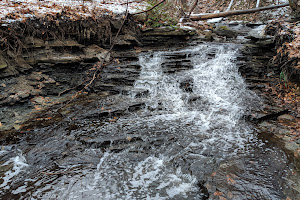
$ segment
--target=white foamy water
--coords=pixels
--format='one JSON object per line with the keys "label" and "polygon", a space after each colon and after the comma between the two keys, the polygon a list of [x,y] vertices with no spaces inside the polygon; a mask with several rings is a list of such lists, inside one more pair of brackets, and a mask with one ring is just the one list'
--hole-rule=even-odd
{"label": "white foamy water", "polygon": [[[176,52],[159,52],[140,56],[139,64],[142,66],[140,76],[135,83],[131,98],[142,98],[145,102],[145,109],[132,115],[120,117],[116,123],[108,123],[100,127],[95,128],[96,133],[107,133],[110,137],[117,136],[129,136],[134,135],[142,139],[137,142],[120,144],[121,152],[108,151],[102,155],[96,169],[83,170],[82,174],[77,174],[73,176],[64,175],[62,179],[57,181],[52,189],[46,187],[33,193],[33,197],[43,197],[43,199],[54,199],[58,197],[65,199],[172,199],[201,199],[201,193],[196,176],[190,173],[195,167],[200,174],[225,159],[234,157],[243,152],[247,142],[252,138],[251,130],[241,118],[246,112],[249,106],[256,98],[254,94],[248,91],[235,63],[238,52],[237,45],[222,45],[204,44]],[[190,62],[191,68],[170,74],[165,72],[167,57],[173,54],[184,55]],[[188,93],[179,86],[184,80],[189,80],[191,89]],[[143,97],[137,97],[135,91],[148,90]]]}
{"label": "white foamy water", "polygon": [[4,190],[4,189],[6,190],[10,188],[10,184],[13,180],[14,176],[15,177],[25,169],[28,165],[25,158],[22,154],[23,153],[18,153],[20,154],[12,158],[3,164],[2,163],[1,167],[5,167],[6,166],[10,169],[4,173],[4,175],[0,178],[2,179],[2,183],[0,185],[0,189]]}
{"label": "white foamy water", "polygon": [[162,109],[165,111],[171,111],[173,115],[175,113],[181,112],[186,109],[183,101],[181,97],[182,90],[179,87],[179,83],[173,78],[163,73],[162,67],[161,65],[164,61],[163,52],[159,52],[152,55],[146,55],[140,57],[139,63],[142,67],[139,79],[135,82],[134,89],[139,89],[148,90],[150,95],[150,101],[147,101],[147,106],[152,109]]}

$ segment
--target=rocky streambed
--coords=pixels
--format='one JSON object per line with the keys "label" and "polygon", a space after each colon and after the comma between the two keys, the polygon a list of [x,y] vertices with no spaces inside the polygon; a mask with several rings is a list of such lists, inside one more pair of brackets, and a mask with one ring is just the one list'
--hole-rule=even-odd
{"label": "rocky streambed", "polygon": [[[88,75],[86,70],[91,68],[106,52],[112,37],[120,26],[120,22],[112,20],[104,26],[109,33],[105,41],[99,42],[103,35],[98,37],[89,32],[92,39],[86,40],[87,30],[83,29],[84,34],[81,40],[70,37],[64,40],[39,40],[35,38],[25,39],[31,46],[35,60],[25,52],[23,58],[27,67],[23,72],[21,65],[4,66],[1,96],[1,120],[3,133],[1,154],[2,198],[32,198],[54,199],[60,196],[74,199],[105,197],[109,199],[117,198],[128,199],[152,198],[171,199],[181,198],[216,199],[224,198],[231,199],[274,199],[299,198],[299,145],[293,137],[291,125],[297,126],[297,115],[277,105],[266,91],[268,83],[277,79],[281,69],[272,67],[269,61],[274,55],[274,44],[270,38],[256,35],[260,25],[241,25],[237,24],[221,25],[213,31],[209,30],[197,35],[195,30],[184,30],[173,28],[160,28],[141,31],[133,25],[127,24],[110,55],[114,59],[108,60],[99,80],[94,83],[88,96],[82,94],[70,103],[64,105],[71,97]],[[11,67],[17,70],[14,75],[8,71]],[[8,55],[4,55],[2,60],[6,60]]]}

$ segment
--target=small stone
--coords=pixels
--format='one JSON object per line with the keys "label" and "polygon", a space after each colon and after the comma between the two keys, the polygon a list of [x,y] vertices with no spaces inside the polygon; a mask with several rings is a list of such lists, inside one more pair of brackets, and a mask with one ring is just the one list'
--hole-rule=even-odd
{"label": "small stone", "polygon": [[259,126],[262,127],[269,127],[273,125],[269,123],[264,121],[265,122],[260,123]]}
{"label": "small stone", "polygon": [[285,129],[280,129],[279,132],[280,135],[287,135],[291,132],[289,130]]}
{"label": "small stone", "polygon": [[210,40],[212,40],[212,32],[210,31],[204,31],[205,39]]}
{"label": "small stone", "polygon": [[22,126],[18,124],[16,124],[13,126],[15,130],[20,130]]}
{"label": "small stone", "polygon": [[262,47],[274,44],[274,43],[273,39],[269,39],[265,40],[260,40],[255,43],[260,46],[261,47]]}
{"label": "small stone", "polygon": [[279,122],[280,121],[285,122],[296,122],[296,119],[292,116],[288,114],[285,114],[278,117]]}
{"label": "small stone", "polygon": [[297,150],[299,147],[299,145],[297,143],[293,142],[288,142],[290,143],[286,143],[285,146],[286,149],[293,151]]}

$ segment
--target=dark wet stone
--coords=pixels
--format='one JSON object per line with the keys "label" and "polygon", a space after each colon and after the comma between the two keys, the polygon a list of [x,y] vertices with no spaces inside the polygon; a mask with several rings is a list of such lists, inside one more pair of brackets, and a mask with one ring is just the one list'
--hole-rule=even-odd
{"label": "dark wet stone", "polygon": [[237,36],[237,32],[233,30],[232,31],[229,27],[225,26],[220,26],[216,28],[213,32],[220,36],[224,36],[228,38],[236,38]]}
{"label": "dark wet stone", "polygon": [[191,92],[189,93],[193,92],[193,80],[191,79],[187,80],[185,80],[181,82],[179,87],[184,91],[187,92]]}

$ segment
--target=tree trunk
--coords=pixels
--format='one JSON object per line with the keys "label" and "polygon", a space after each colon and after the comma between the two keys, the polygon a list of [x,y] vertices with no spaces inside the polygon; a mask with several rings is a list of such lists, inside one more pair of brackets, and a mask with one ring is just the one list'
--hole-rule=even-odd
{"label": "tree trunk", "polygon": [[285,3],[285,4],[276,5],[263,7],[256,8],[244,10],[238,10],[225,12],[215,13],[208,14],[192,15],[191,14],[190,19],[195,21],[202,20],[210,19],[214,18],[225,17],[236,15],[247,14],[261,11],[265,10],[274,9],[282,7],[289,6],[289,3]]}

